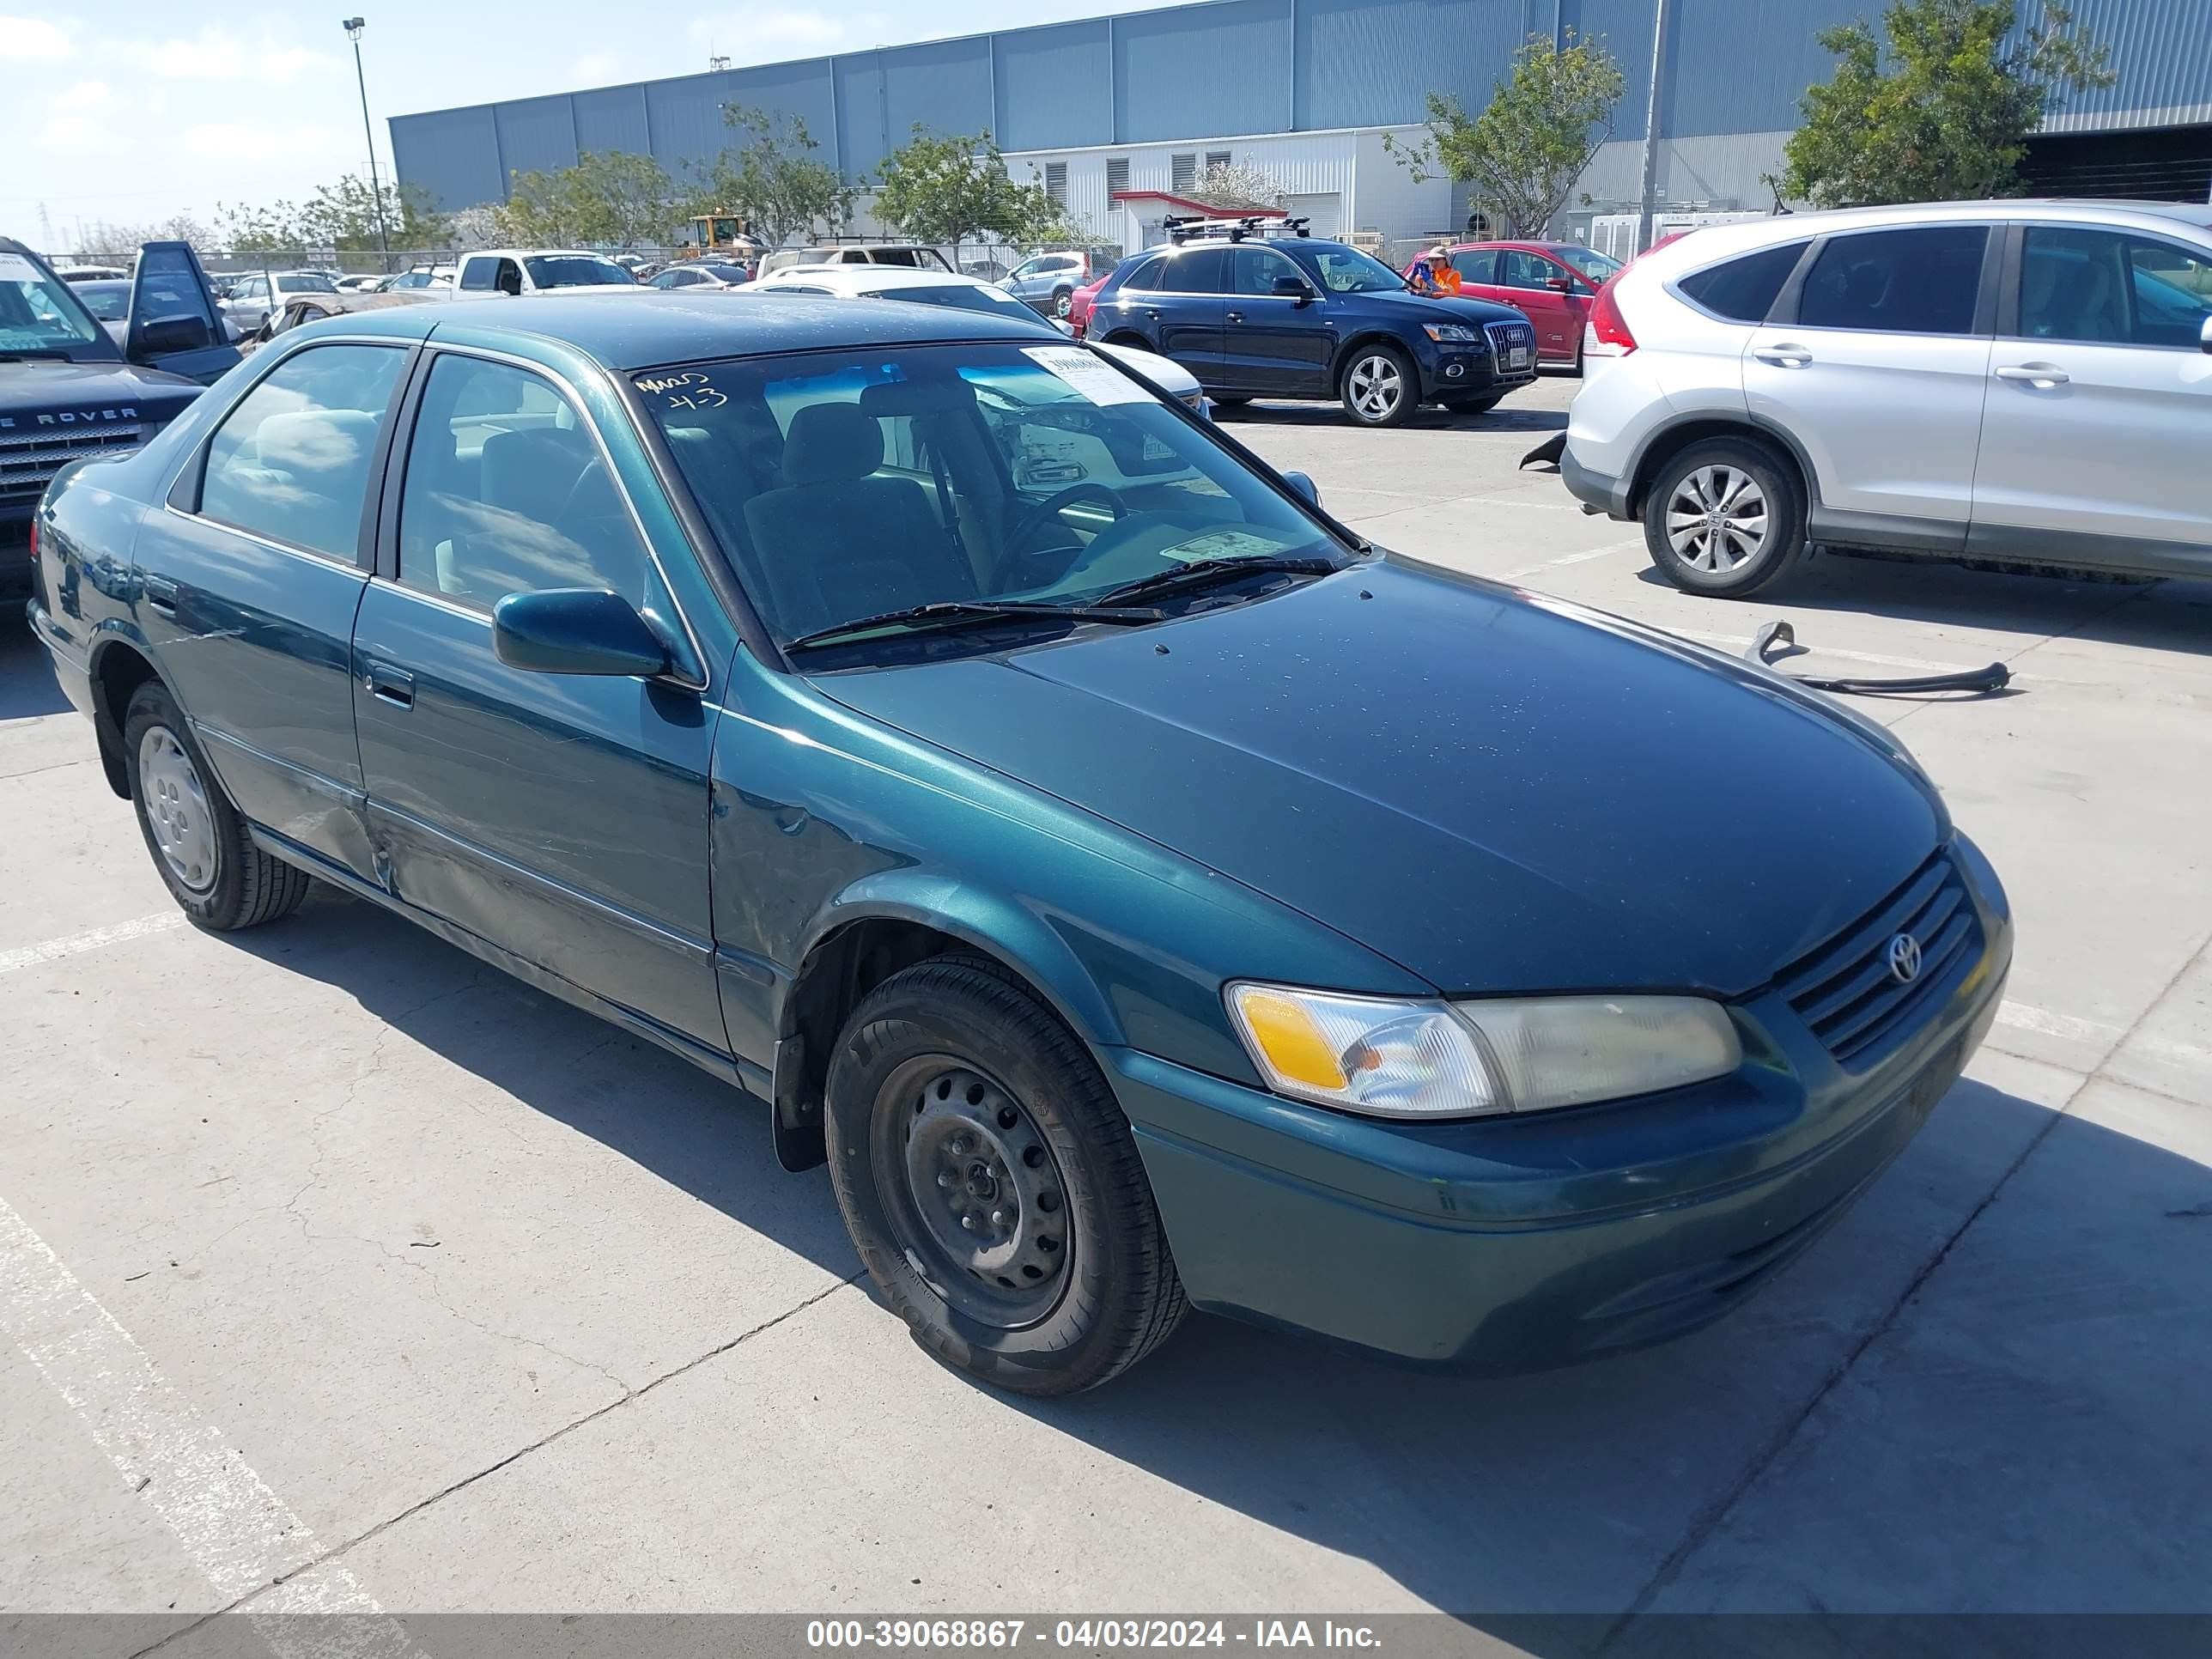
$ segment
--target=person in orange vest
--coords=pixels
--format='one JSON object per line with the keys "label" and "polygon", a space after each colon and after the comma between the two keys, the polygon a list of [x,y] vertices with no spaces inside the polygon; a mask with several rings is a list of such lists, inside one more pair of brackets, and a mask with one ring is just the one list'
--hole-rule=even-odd
{"label": "person in orange vest", "polygon": [[1448,249],[1441,243],[1417,258],[1407,274],[1408,283],[1413,292],[1431,297],[1449,297],[1458,295],[1462,286],[1462,276],[1449,263]]}

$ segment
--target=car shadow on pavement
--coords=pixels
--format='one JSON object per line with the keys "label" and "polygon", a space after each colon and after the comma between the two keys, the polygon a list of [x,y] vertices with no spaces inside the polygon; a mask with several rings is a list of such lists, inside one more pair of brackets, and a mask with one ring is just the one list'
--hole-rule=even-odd
{"label": "car shadow on pavement", "polygon": [[[2212,580],[2171,579],[2144,582],[2075,580],[1912,560],[1890,560],[1856,555],[1821,554],[1739,606],[1765,613],[1797,611],[1869,613],[1899,620],[2041,635],[2201,654],[2212,653]],[[1672,586],[1655,567],[1638,574],[1649,584]],[[1962,641],[1948,647],[1965,659],[1972,648]]]}
{"label": "car shadow on pavement", "polygon": [[[1565,410],[1515,408],[1510,401],[1480,415],[1461,415],[1435,407],[1419,410],[1400,430],[1463,430],[1540,434],[1565,430],[1569,419]],[[1363,431],[1334,403],[1255,403],[1238,407],[1217,406],[1216,420],[1224,426],[1334,427],[1348,431]]]}
{"label": "car shadow on pavement", "polygon": [[283,925],[217,936],[266,962],[339,988],[375,1018],[546,1116],[564,1123],[772,1242],[843,1278],[859,1267],[822,1170],[791,1176],[775,1163],[766,1105],[672,1054],[486,964],[402,918],[318,884],[307,907]]}
{"label": "car shadow on pavement", "polygon": [[62,712],[70,707],[57,683],[46,651],[29,631],[21,606],[0,602],[0,722]]}
{"label": "car shadow on pavement", "polygon": [[[1482,1380],[1413,1371],[1220,1319],[1196,1317],[1145,1364],[1097,1394],[1021,1407],[1085,1443],[1229,1509],[1374,1567],[1416,1597],[1547,1659],[1594,1651],[1631,1606],[1775,1612],[2196,1608],[2212,1579],[2212,1513],[2203,1502],[2211,1431],[2212,1172],[2193,1160],[1970,1080],[1954,1088],[1921,1139],[1835,1231],[1729,1319],[1677,1342],[1545,1374]],[[1904,1650],[1873,1619],[1859,1632],[1823,1631],[1820,1651]],[[2045,1136],[1985,1211],[1990,1188],[2038,1134]],[[1680,1652],[1723,1651],[1709,1623]]]}

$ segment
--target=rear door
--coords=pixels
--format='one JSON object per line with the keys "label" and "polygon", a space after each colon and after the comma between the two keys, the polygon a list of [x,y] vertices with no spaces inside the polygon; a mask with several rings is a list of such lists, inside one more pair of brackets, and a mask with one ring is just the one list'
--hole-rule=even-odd
{"label": "rear door", "polygon": [[1243,242],[1229,250],[1232,292],[1224,307],[1222,374],[1224,389],[1300,397],[1325,395],[1334,340],[1324,304],[1316,297],[1301,301],[1275,294],[1277,278],[1296,278],[1313,290],[1312,279],[1281,252],[1263,246]]}
{"label": "rear door", "polygon": [[1861,534],[1882,544],[1942,552],[1963,547],[1968,526],[1994,326],[1999,234],[1985,223],[1905,226],[1826,237],[1793,274],[1766,321],[1753,330],[1741,364],[1749,411],[1794,435],[1813,465],[1819,483],[1813,538],[1848,541]]}
{"label": "rear door", "polygon": [[1156,291],[1144,297],[1156,350],[1185,366],[1205,386],[1225,386],[1223,337],[1225,293],[1231,276],[1228,244],[1183,248],[1155,269]]}
{"label": "rear door", "polygon": [[172,486],[167,511],[147,514],[136,544],[137,617],[161,671],[229,793],[245,817],[366,878],[373,864],[362,820],[362,782],[354,728],[349,648],[356,609],[368,579],[369,483],[380,466],[410,349],[401,344],[333,342],[315,343],[278,359],[230,410]]}
{"label": "rear door", "polygon": [[2010,551],[2095,561],[2100,552],[2120,565],[2212,572],[2212,494],[2204,476],[2212,420],[2212,361],[2203,335],[2212,314],[2212,252],[2142,232],[2033,222],[2014,229],[1974,487],[1972,545],[1996,557]]}
{"label": "rear door", "polygon": [[[353,639],[352,693],[380,880],[400,898],[711,1050],[726,1048],[712,964],[708,896],[708,764],[714,726],[702,661],[599,435],[572,389],[520,362],[448,349],[434,353],[414,392],[379,534],[377,573],[362,599]],[[609,588],[659,623],[694,679],[552,675],[507,667],[493,653],[491,610],[508,592],[559,587]]]}

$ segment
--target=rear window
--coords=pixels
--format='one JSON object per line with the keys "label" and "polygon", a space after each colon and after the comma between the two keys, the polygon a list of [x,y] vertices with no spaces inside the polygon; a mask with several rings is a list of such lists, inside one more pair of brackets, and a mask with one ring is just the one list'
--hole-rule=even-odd
{"label": "rear window", "polygon": [[1972,333],[1988,231],[1984,226],[1937,226],[1860,233],[1830,239],[1807,274],[1800,298],[1797,321],[1802,326],[1866,330],[1905,334],[1964,334]]}
{"label": "rear window", "polygon": [[630,271],[610,259],[579,255],[547,255],[526,258],[523,263],[533,283],[539,289],[583,286],[633,286],[636,280]]}
{"label": "rear window", "polygon": [[1680,292],[1707,311],[1725,319],[1749,323],[1763,322],[1808,244],[1799,241],[1753,253],[1689,275],[1676,284]]}

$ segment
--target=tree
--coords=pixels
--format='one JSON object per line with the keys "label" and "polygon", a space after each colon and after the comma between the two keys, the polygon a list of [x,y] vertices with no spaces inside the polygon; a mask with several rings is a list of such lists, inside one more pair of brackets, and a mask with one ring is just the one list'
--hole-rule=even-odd
{"label": "tree", "polygon": [[834,233],[849,217],[854,192],[833,166],[815,158],[819,147],[799,117],[733,105],[723,109],[726,125],[746,137],[743,144],[724,149],[711,163],[693,200],[694,212],[737,215],[770,246],[781,246],[797,235],[814,235],[818,226]]}
{"label": "tree", "polygon": [[899,234],[928,245],[953,246],[988,234],[1022,247],[1077,238],[1083,233],[1070,222],[1064,206],[1039,182],[1018,183],[1008,174],[1000,148],[988,130],[973,135],[939,136],[916,125],[910,141],[884,158],[879,167],[873,209],[878,217]]}
{"label": "tree", "polygon": [[183,240],[200,252],[212,252],[218,240],[216,234],[190,215],[179,214],[158,222],[116,223],[102,221],[79,223],[72,254],[83,258],[94,255],[131,255],[144,243],[155,240]]}
{"label": "tree", "polygon": [[1823,31],[1817,39],[1838,60],[1831,81],[1808,88],[1801,102],[1805,124],[1786,142],[1784,173],[1771,180],[1783,194],[1824,207],[2017,195],[2025,187],[2018,171],[2028,138],[2065,92],[2112,85],[2108,49],[2075,28],[2069,7],[2047,0],[2039,22],[2015,34],[2014,0],[1893,0],[1883,18],[1888,51],[1863,19]]}
{"label": "tree", "polygon": [[1208,167],[1200,174],[1186,194],[1191,198],[1215,210],[1254,209],[1280,209],[1287,204],[1289,192],[1262,168],[1249,161],[1243,163],[1218,163]]}
{"label": "tree", "polygon": [[293,253],[317,251],[365,252],[378,251],[380,240],[377,206],[381,198],[384,230],[393,250],[444,246],[451,228],[419,189],[380,181],[377,190],[359,175],[346,174],[334,183],[318,186],[304,204],[279,200],[262,206],[219,204],[220,239],[233,252],[249,253]]}
{"label": "tree", "polygon": [[1430,139],[1417,148],[1401,147],[1386,133],[1385,145],[1419,184],[1440,173],[1470,185],[1470,197],[1508,238],[1540,234],[1566,203],[1576,183],[1609,132],[1609,118],[1626,86],[1619,65],[1600,41],[1579,40],[1569,30],[1561,46],[1547,35],[1533,34],[1517,52],[1510,80],[1494,83],[1491,100],[1478,117],[1470,118],[1455,98],[1431,92],[1428,100]]}
{"label": "tree", "polygon": [[518,244],[555,245],[568,243],[626,247],[670,241],[686,203],[664,167],[652,157],[632,152],[581,152],[574,166],[550,172],[516,172],[511,180],[509,201],[492,210],[501,235]]}

